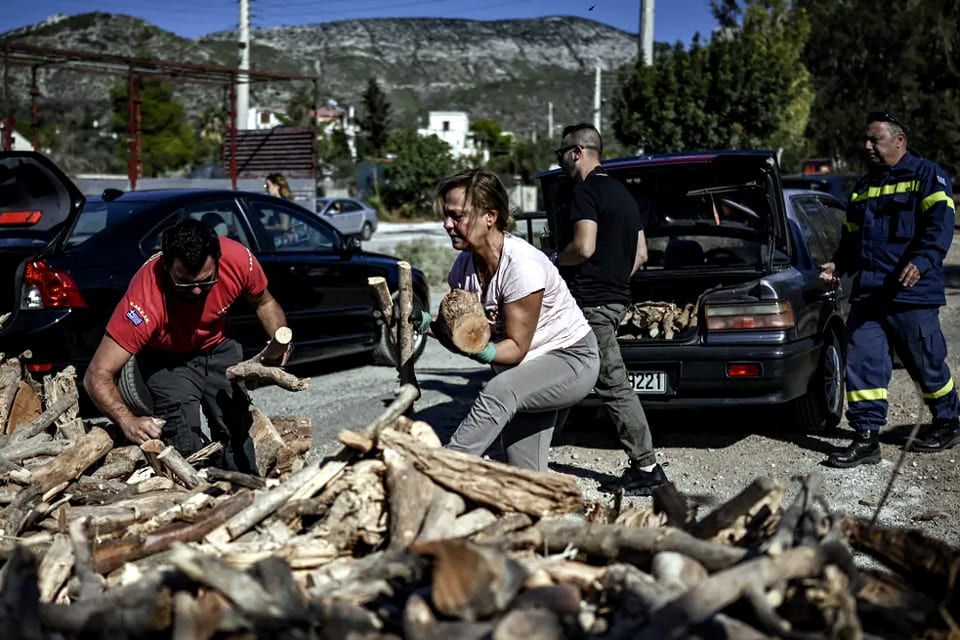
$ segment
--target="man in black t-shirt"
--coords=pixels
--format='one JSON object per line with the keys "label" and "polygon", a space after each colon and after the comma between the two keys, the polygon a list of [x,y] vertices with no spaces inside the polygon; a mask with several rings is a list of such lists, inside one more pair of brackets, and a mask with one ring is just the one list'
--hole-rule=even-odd
{"label": "man in black t-shirt", "polygon": [[642,217],[636,200],[622,183],[606,174],[601,166],[602,140],[598,131],[590,124],[579,124],[564,128],[561,147],[556,150],[557,161],[564,172],[577,183],[573,189],[567,238],[561,234],[556,264],[596,335],[600,347],[601,367],[595,388],[617,429],[618,436],[631,462],[619,480],[599,487],[607,491],[624,490],[625,495],[650,495],[653,489],[667,482],[663,469],[656,461],[649,426],[637,396],[629,383],[616,335],[619,324],[632,301],[629,283],[631,275],[648,259]]}

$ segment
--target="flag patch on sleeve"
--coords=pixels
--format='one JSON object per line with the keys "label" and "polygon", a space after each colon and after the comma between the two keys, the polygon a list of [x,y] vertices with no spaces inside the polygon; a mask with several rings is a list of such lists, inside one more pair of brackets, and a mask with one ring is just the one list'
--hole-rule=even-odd
{"label": "flag patch on sleeve", "polygon": [[144,322],[144,320],[135,308],[130,308],[125,315],[126,318],[131,321],[134,326],[138,326]]}

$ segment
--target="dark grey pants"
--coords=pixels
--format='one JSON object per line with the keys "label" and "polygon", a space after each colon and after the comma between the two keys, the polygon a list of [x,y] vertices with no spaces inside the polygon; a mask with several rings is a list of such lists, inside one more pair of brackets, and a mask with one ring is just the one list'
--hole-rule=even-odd
{"label": "dark grey pants", "polygon": [[[249,430],[252,424],[249,395],[243,385],[226,379],[226,369],[242,359],[242,347],[234,340],[226,339],[208,352],[182,354],[170,353],[148,348],[141,351],[136,357],[144,380],[152,396],[154,404],[154,416],[166,421],[161,434],[161,441],[176,448],[182,455],[188,456],[214,440],[223,443],[223,452],[208,459],[210,465],[256,474],[255,456]],[[206,417],[211,437],[202,432],[201,410]]]}
{"label": "dark grey pants", "polygon": [[560,414],[584,398],[594,385],[599,367],[599,357],[595,338],[589,332],[584,338],[567,348],[555,350],[496,374],[482,389],[468,414],[461,423],[448,444],[448,448],[481,456],[499,436],[509,464],[539,471],[548,471],[548,454],[553,432],[559,424]]}
{"label": "dark grey pants", "polygon": [[649,425],[636,393],[630,386],[615,332],[626,312],[626,306],[621,303],[582,308],[583,312],[597,339],[600,356],[600,368],[595,390],[596,394],[603,402],[617,430],[618,437],[633,465],[648,466],[656,462]]}

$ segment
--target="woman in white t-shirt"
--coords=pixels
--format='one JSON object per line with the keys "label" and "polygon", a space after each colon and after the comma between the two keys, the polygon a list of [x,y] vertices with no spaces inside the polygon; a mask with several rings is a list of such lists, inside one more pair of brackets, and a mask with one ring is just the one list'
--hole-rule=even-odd
{"label": "woman in white t-shirt", "polygon": [[[581,401],[594,386],[600,366],[596,338],[557,270],[545,254],[509,232],[512,221],[507,193],[497,175],[483,167],[459,172],[441,181],[435,204],[454,248],[461,251],[448,276],[449,285],[478,295],[491,326],[491,342],[477,354],[462,354],[492,366],[495,375],[485,386],[446,446],[455,450],[482,455],[499,436],[509,464],[546,472],[550,441],[561,411]],[[444,343],[448,349],[460,353],[454,346]]]}

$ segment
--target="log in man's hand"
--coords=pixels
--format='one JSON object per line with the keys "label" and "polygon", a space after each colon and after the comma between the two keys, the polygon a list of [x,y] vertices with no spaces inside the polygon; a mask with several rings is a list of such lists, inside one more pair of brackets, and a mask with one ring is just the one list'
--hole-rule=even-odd
{"label": "log in man's hand", "polygon": [[132,442],[138,445],[142,444],[148,440],[159,438],[165,421],[160,419],[148,416],[139,416],[131,419],[120,426],[125,436]]}

